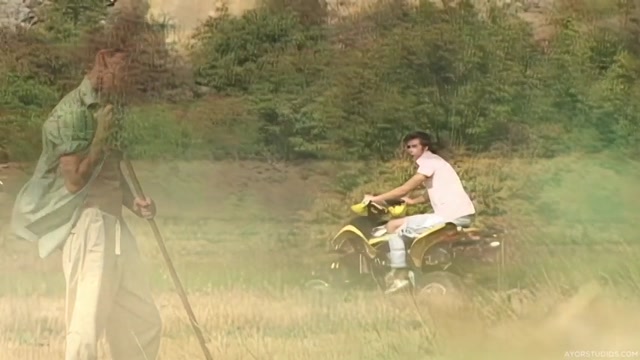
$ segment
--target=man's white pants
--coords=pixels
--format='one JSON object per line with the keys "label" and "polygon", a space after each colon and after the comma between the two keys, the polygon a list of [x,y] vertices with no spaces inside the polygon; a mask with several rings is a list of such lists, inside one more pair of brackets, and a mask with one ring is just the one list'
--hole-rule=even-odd
{"label": "man's white pants", "polygon": [[104,330],[114,360],[151,360],[156,359],[159,347],[161,334],[161,319],[150,293],[149,284],[141,263],[136,243],[128,228],[114,217],[94,208],[89,208],[84,210],[63,249],[63,266],[67,289],[66,298],[66,323],[67,327],[65,360],[97,360],[97,343]]}
{"label": "man's white pants", "polygon": [[[407,268],[406,251],[405,241],[413,240],[431,228],[446,222],[446,219],[435,214],[419,214],[406,217],[405,222],[389,239],[389,245],[390,251],[389,256],[391,268]],[[472,220],[472,216],[464,216],[452,221],[454,223],[461,226],[470,224]]]}

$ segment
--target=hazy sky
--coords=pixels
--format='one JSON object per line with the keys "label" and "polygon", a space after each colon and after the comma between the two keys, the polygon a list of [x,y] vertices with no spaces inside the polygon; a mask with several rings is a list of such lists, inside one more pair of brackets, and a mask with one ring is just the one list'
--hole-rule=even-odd
{"label": "hazy sky", "polygon": [[[210,0],[148,0],[150,5],[150,12],[155,16],[166,14],[174,21],[179,28],[179,31],[190,31],[210,15],[215,14],[216,5],[220,1]],[[245,10],[250,9],[255,6],[257,0],[228,0],[229,11],[233,14],[238,14]]]}

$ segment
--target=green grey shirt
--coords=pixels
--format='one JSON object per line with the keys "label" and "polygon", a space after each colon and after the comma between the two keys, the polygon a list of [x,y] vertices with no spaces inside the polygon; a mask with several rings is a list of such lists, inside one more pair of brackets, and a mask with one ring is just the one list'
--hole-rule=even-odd
{"label": "green grey shirt", "polygon": [[[52,111],[42,127],[42,151],[33,175],[18,193],[13,210],[11,222],[11,231],[17,236],[26,240],[38,242],[39,254],[41,258],[45,258],[63,245],[69,235],[79,216],[87,194],[88,184],[80,191],[74,194],[69,192],[64,185],[64,180],[59,169],[59,156],[75,153],[87,154],[97,125],[92,111],[98,106],[98,95],[92,88],[86,76],[79,86],[66,95]],[[102,162],[94,171],[91,180],[100,172]]]}

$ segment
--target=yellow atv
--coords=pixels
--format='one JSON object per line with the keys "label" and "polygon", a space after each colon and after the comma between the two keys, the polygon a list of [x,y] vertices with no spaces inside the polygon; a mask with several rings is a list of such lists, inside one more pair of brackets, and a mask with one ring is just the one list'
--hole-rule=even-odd
{"label": "yellow atv", "polygon": [[[330,264],[330,269],[321,270],[322,276],[306,282],[308,288],[323,289],[334,287],[358,287],[376,284],[383,289],[387,286],[385,276],[390,270],[388,257],[389,249],[388,240],[391,234],[386,233],[383,226],[391,219],[405,215],[407,205],[401,200],[394,200],[379,204],[371,202],[352,205],[351,210],[356,214],[330,241],[331,252],[339,257]],[[481,262],[492,261],[491,254],[495,255],[501,244],[495,233],[484,233],[476,228],[462,228],[450,222],[431,228],[407,244],[407,263],[411,270],[414,289],[418,291],[443,293],[461,291],[463,284],[462,278],[464,266],[457,266],[459,258],[468,258],[468,253],[475,253],[475,259]]]}

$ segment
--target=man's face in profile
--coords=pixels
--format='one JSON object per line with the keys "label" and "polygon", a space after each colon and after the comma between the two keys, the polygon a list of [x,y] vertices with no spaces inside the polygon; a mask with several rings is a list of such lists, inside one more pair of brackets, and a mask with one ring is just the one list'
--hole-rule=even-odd
{"label": "man's face in profile", "polygon": [[126,55],[121,53],[118,53],[105,58],[103,64],[107,65],[101,72],[101,90],[105,95],[112,96],[123,93],[126,89],[127,70],[126,63],[127,62]]}

